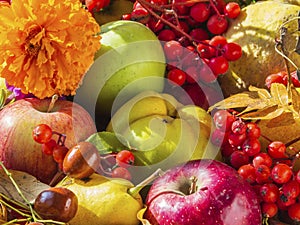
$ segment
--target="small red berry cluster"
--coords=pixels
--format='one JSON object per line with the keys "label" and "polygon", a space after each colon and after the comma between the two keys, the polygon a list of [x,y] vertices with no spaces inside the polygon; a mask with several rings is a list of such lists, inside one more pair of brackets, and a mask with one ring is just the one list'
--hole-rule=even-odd
{"label": "small red berry cluster", "polygon": [[249,182],[255,189],[261,202],[262,212],[264,217],[269,218],[276,216],[280,210],[287,212],[289,218],[295,221],[300,221],[300,171],[295,168],[295,163],[299,156],[299,152],[292,148],[287,151],[287,146],[283,143],[279,141],[272,141],[267,147],[266,151],[262,151],[259,139],[261,135],[259,126],[253,122],[245,121],[238,117],[234,111],[228,110],[217,110],[212,117],[216,128],[212,135],[212,143],[220,147],[222,155],[228,164],[237,170],[240,176]]}
{"label": "small red berry cluster", "polygon": [[[212,0],[205,2],[174,0],[170,3],[166,0],[137,0],[134,4],[133,10],[129,15],[125,15],[124,19],[139,21],[149,27],[158,36],[159,40],[164,41],[163,45],[169,67],[168,66],[167,78],[173,83],[181,86],[186,83],[194,83],[200,80],[207,82],[215,81],[218,75],[226,73],[229,66],[229,61],[234,61],[240,58],[242,54],[241,47],[235,43],[227,43],[226,39],[221,36],[227,29],[229,25],[229,20],[237,17],[240,13],[240,7],[238,3],[232,2],[227,3],[223,0]],[[183,48],[190,50],[185,52]]]}
{"label": "small red berry cluster", "polygon": [[[265,80],[265,84],[268,89],[270,89],[271,85],[271,84],[276,83],[280,83],[285,85],[286,87],[288,83],[288,73],[285,71],[280,71],[280,72],[268,75]],[[291,82],[294,86],[295,87],[300,87],[300,82],[298,76],[298,70],[291,72]]]}
{"label": "small red berry cluster", "polygon": [[[35,142],[41,144],[42,148],[42,152],[46,155],[53,156],[54,161],[58,164],[58,168],[63,171],[64,160],[69,150],[65,145],[66,136],[58,132],[53,131],[49,125],[45,124],[39,124],[35,126],[32,132],[32,136]],[[135,159],[134,155],[131,151],[127,150],[121,150],[115,153],[108,154],[104,156],[99,155],[100,159],[100,163],[99,167],[101,174],[116,178],[123,178],[129,180],[133,179],[132,178],[131,174],[127,168],[134,164]],[[57,142],[53,137],[54,134],[58,136]]]}
{"label": "small red berry cluster", "polygon": [[[32,134],[34,141],[42,145],[42,152],[46,155],[52,155],[54,160],[58,163],[59,168],[62,169],[63,162],[64,158],[67,153],[69,149],[65,146],[65,142],[66,136],[62,134],[56,132],[52,130],[52,129],[49,125],[45,124],[38,124],[38,125],[34,127]],[[53,135],[58,135],[58,137],[57,142],[53,137]]]}
{"label": "small red berry cluster", "polygon": [[82,0],[81,2],[85,5],[88,11],[92,13],[97,12],[108,6],[110,4],[110,0]]}

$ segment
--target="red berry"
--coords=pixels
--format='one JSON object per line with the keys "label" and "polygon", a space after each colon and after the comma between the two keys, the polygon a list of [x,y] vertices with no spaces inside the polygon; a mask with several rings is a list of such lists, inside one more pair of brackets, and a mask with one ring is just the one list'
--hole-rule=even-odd
{"label": "red berry", "polygon": [[200,41],[207,40],[209,37],[208,32],[201,28],[195,28],[193,29],[189,32],[189,35],[196,41]]}
{"label": "red berry", "polygon": [[287,158],[286,151],[286,147],[284,143],[279,141],[274,141],[270,143],[267,148],[268,153],[271,157],[276,159],[277,158]]}
{"label": "red berry", "polygon": [[210,14],[210,9],[209,4],[200,2],[193,5],[190,9],[190,15],[195,21],[200,22],[204,22],[209,18]]}
{"label": "red berry", "polygon": [[213,57],[214,55],[215,57],[214,50],[208,43],[208,40],[205,41],[203,41],[197,44],[197,51],[202,59],[207,58],[205,59],[209,59]]}
{"label": "red berry", "polygon": [[207,28],[212,34],[216,35],[224,33],[227,30],[228,26],[228,22],[225,16],[216,14],[214,14],[208,19],[207,24]]}
{"label": "red berry", "polygon": [[52,131],[51,127],[46,124],[38,124],[33,130],[32,134],[34,141],[41,144],[49,142],[52,137]]}
{"label": "red berry", "polygon": [[158,39],[162,41],[168,41],[175,40],[176,36],[174,32],[172,30],[168,29],[163,29],[165,30],[161,30],[158,35]]}
{"label": "red berry", "polygon": [[282,193],[286,196],[294,198],[297,198],[300,193],[300,184],[295,180],[290,180],[290,181],[282,185]]}
{"label": "red berry", "polygon": [[172,84],[176,84],[180,86],[184,84],[186,80],[186,73],[183,71],[179,69],[174,69],[170,70],[167,74],[167,77],[168,79]]}
{"label": "red berry", "polygon": [[54,147],[53,152],[53,159],[58,163],[62,163],[69,149],[65,146],[57,145],[58,146]]}
{"label": "red berry", "polygon": [[246,135],[245,133],[241,134],[235,134],[231,132],[228,135],[228,142],[232,145],[236,147],[240,147],[244,142],[246,139]]}
{"label": "red berry", "polygon": [[247,154],[250,156],[253,156],[259,153],[261,148],[261,145],[259,140],[257,139],[251,138],[253,139],[247,139],[243,142],[242,146],[242,150]]}
{"label": "red berry", "polygon": [[282,163],[278,163],[280,164],[276,164],[272,169],[272,171],[271,173],[273,181],[279,184],[287,183],[291,178],[293,174],[292,169],[287,165]]}
{"label": "red berry", "polygon": [[251,184],[253,184],[256,180],[256,172],[255,168],[251,165],[249,164],[245,164],[247,165],[242,165],[238,170],[239,175],[243,177],[245,180]]}
{"label": "red berry", "polygon": [[51,140],[47,142],[42,144],[42,152],[47,155],[52,155],[53,153],[54,148],[58,145],[57,144],[55,140],[53,139],[49,139]]}
{"label": "red berry", "polygon": [[240,45],[236,43],[232,42],[225,44],[222,49],[223,51],[223,56],[229,61],[235,61],[239,59],[242,55],[242,49]]}
{"label": "red berry", "polygon": [[149,22],[150,18],[149,12],[144,8],[142,7],[138,7],[140,8],[136,8],[132,10],[131,15],[131,20],[137,21],[143,24],[147,24]]}
{"label": "red berry", "polygon": [[261,207],[262,211],[262,213],[265,217],[270,218],[274,217],[277,213],[278,212],[278,208],[277,204],[273,203],[264,203],[266,202],[262,203]]}
{"label": "red berry", "polygon": [[271,172],[270,168],[265,165],[258,165],[260,166],[256,167],[256,182],[260,184],[271,182]]}
{"label": "red berry", "polygon": [[228,2],[225,7],[224,10],[225,15],[229,18],[232,19],[237,18],[239,15],[241,10],[239,4],[235,2]]}
{"label": "red berry", "polygon": [[208,65],[212,71],[216,76],[219,75],[226,73],[229,67],[229,64],[227,59],[223,56],[216,56],[218,57],[211,58],[208,64]]}
{"label": "red berry", "polygon": [[171,61],[173,60],[177,60],[182,57],[183,51],[183,47],[178,41],[172,40],[171,41],[165,42],[164,47],[164,52],[165,54],[167,59]]}
{"label": "red berry", "polygon": [[247,137],[252,138],[256,138],[258,139],[260,137],[261,131],[259,127],[256,123],[252,122],[248,122],[246,125],[247,129],[246,131]]}
{"label": "red berry", "polygon": [[122,167],[118,167],[116,168],[112,171],[112,175],[110,175],[114,178],[122,178],[127,180],[131,180],[131,178],[132,178],[130,173],[126,168]]}
{"label": "red berry", "polygon": [[227,44],[227,40],[224,36],[220,35],[216,35],[214,36],[210,39],[209,44],[216,47],[221,48],[226,44]]}
{"label": "red berry", "polygon": [[240,120],[237,120],[233,122],[231,127],[231,131],[235,134],[242,134],[246,132],[247,126],[246,128],[246,123],[244,121]]}
{"label": "red berry", "polygon": [[300,220],[300,203],[296,203],[294,204],[289,207],[288,208],[288,214],[291,219],[296,221],[299,222]]}
{"label": "red berry", "polygon": [[132,152],[128,150],[123,150],[119,152],[118,152],[116,156],[116,163],[118,166],[125,167],[125,168],[129,166],[129,165],[133,165],[134,163],[135,158]]}
{"label": "red berry", "polygon": [[287,83],[287,76],[286,72],[284,76],[283,77],[283,73],[278,73],[274,74],[271,74],[266,77],[265,82],[265,84],[269,90],[271,86],[271,84],[276,83],[280,83],[285,85],[286,87]]}
{"label": "red berry", "polygon": [[274,203],[278,200],[279,194],[279,188],[273,183],[265,183],[267,184],[263,184],[260,189],[260,195],[263,201],[269,203]]}
{"label": "red berry", "polygon": [[244,165],[245,165],[249,163],[249,156],[245,153],[241,151],[235,151],[231,154],[230,158],[230,162],[231,166],[237,169]]}
{"label": "red berry", "polygon": [[266,165],[267,167],[271,167],[273,162],[272,163],[272,159],[267,153],[261,152],[254,156],[254,157],[252,161],[252,163],[254,167],[258,167],[260,165]]}
{"label": "red berry", "polygon": [[226,110],[219,110],[215,112],[213,116],[213,120],[216,127],[218,129],[225,131],[229,131],[231,128],[232,124],[235,120],[235,117],[230,113]]}

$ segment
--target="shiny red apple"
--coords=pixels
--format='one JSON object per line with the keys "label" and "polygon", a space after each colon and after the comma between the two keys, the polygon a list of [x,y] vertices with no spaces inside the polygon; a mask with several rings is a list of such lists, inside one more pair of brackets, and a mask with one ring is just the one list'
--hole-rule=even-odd
{"label": "shiny red apple", "polygon": [[[0,111],[0,159],[7,168],[27,172],[34,176],[42,182],[49,183],[57,171],[57,164],[52,157],[42,153],[41,148],[41,144],[36,143],[33,139],[32,135],[32,131],[35,126],[41,123],[47,124],[55,131],[66,135],[65,145],[69,148],[73,146],[80,141],[84,140],[92,134],[96,132],[96,127],[92,118],[84,108],[77,104],[67,100],[57,100],[54,105],[51,111],[47,112],[51,99],[25,98],[8,105]],[[57,139],[57,135],[52,137]]]}
{"label": "shiny red apple", "polygon": [[235,170],[227,165],[219,161],[202,159],[189,162],[181,166],[178,166],[169,170],[162,176],[155,180],[148,193],[146,200],[147,210],[144,217],[149,220],[152,225],[213,225],[260,225],[262,221],[261,211],[259,202],[255,192],[249,184],[239,176]]}

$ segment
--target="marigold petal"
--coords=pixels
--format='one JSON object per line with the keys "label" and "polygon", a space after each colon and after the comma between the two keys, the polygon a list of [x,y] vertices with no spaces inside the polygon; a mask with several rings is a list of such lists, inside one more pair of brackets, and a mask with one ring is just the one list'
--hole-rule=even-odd
{"label": "marigold petal", "polygon": [[100,36],[98,35],[100,31],[100,27],[90,13],[82,8],[80,1],[64,0],[13,0],[10,7],[6,7],[6,11],[0,6],[0,17],[10,21],[9,25],[1,21],[0,24],[0,54],[4,56],[0,61],[4,66],[0,67],[0,76],[5,77],[8,83],[20,88],[25,93],[31,93],[40,98],[50,97],[55,94],[64,95],[75,94],[76,90],[80,84],[84,75],[93,62],[95,53],[100,47]]}

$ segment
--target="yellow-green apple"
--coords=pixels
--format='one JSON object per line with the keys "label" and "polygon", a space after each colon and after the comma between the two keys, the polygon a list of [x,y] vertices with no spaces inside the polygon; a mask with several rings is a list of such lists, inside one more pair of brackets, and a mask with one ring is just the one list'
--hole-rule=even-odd
{"label": "yellow-green apple", "polygon": [[[3,108],[0,112],[0,159],[8,168],[27,172],[33,175],[43,182],[49,183],[57,171],[57,165],[51,156],[43,154],[41,148],[41,144],[36,143],[33,139],[32,134],[33,128],[37,125],[43,123],[49,125],[53,131],[66,135],[65,145],[69,148],[73,146],[80,141],[84,140],[92,134],[96,132],[96,128],[93,120],[86,110],[77,104],[67,100],[57,100],[54,105],[51,111],[47,113],[51,99],[25,98],[14,102]],[[58,137],[53,135],[54,140]]]}
{"label": "yellow-green apple", "polygon": [[164,53],[160,43],[156,35],[148,28],[144,25],[140,23],[132,21],[119,20],[101,25],[101,48],[96,54],[94,63],[84,77],[82,85],[77,91],[74,101],[83,106],[93,117],[96,113],[98,118],[105,116],[110,118],[113,102],[122,89],[122,95],[125,99],[129,99],[141,91],[148,90],[162,91],[164,87],[165,59]]}
{"label": "yellow-green apple", "polygon": [[229,166],[221,162],[214,160],[198,160],[190,161],[186,164],[175,167],[167,171],[160,177],[155,180],[148,193],[146,199],[147,210],[143,217],[148,220],[151,225],[196,225],[207,225],[211,224],[226,225],[260,225],[262,220],[260,205],[256,194],[248,182],[240,178],[236,171]]}

